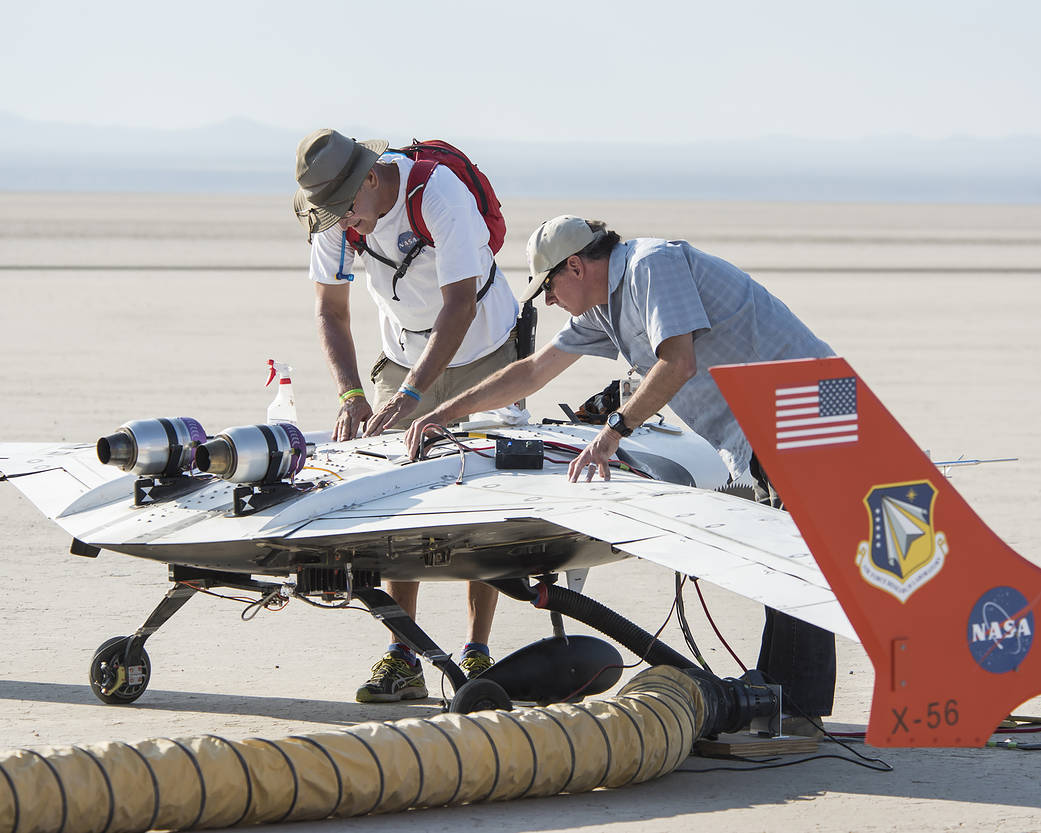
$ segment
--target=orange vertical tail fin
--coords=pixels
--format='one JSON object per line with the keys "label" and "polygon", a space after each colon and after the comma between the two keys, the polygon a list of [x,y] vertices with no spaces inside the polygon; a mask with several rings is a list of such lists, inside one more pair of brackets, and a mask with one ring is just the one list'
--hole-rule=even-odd
{"label": "orange vertical tail fin", "polygon": [[876,674],[867,741],[878,746],[982,746],[1004,716],[1041,691],[1041,647],[1034,647],[1035,611],[1041,601],[1041,569],[1019,556],[987,527],[843,359],[831,358],[716,367],[710,370],[871,657]]}

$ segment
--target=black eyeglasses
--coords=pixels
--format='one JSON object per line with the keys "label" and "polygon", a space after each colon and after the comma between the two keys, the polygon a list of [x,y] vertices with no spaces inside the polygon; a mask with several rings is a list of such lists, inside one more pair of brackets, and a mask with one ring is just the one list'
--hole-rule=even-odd
{"label": "black eyeglasses", "polygon": [[553,280],[566,264],[568,259],[565,259],[552,268],[547,274],[542,283],[541,290],[548,295],[551,291],[551,285]]}

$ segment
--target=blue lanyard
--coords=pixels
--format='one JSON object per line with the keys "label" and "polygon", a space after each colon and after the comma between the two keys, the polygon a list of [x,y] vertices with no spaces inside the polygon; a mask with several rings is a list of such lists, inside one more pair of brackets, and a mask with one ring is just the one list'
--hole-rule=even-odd
{"label": "blue lanyard", "polygon": [[338,280],[354,281],[354,274],[350,273],[344,274],[344,270],[345,254],[347,246],[347,238],[345,230],[342,235],[339,269],[335,277]]}

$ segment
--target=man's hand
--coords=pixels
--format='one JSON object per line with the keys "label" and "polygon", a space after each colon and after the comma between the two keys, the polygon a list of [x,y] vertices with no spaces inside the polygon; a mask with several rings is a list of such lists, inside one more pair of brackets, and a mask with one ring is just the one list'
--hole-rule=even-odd
{"label": "man's hand", "polygon": [[417,400],[402,392],[398,392],[382,407],[380,411],[369,419],[365,432],[366,437],[379,435],[390,426],[402,419],[406,418],[414,411],[418,404]]}
{"label": "man's hand", "polygon": [[372,408],[364,397],[357,396],[349,399],[341,405],[332,434],[332,441],[344,441],[352,439],[360,434],[366,422],[372,415]]}
{"label": "man's hand", "polygon": [[406,434],[405,441],[409,456],[413,460],[417,459],[426,430],[432,426],[439,425],[443,425],[442,418],[438,416],[438,412],[435,411],[416,419],[409,428]]}
{"label": "man's hand", "polygon": [[590,480],[597,471],[604,480],[610,480],[609,461],[618,448],[621,438],[619,434],[605,426],[591,443],[569,464],[568,475],[570,482],[577,482],[582,473],[586,473],[586,481]]}

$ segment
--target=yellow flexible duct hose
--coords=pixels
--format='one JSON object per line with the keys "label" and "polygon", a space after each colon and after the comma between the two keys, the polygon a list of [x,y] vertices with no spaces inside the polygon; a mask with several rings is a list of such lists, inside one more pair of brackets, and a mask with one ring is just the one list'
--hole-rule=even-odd
{"label": "yellow flexible duct hose", "polygon": [[663,666],[643,671],[611,699],[504,712],[488,711],[468,715],[442,714],[432,718],[361,724],[344,731],[266,740],[229,741],[213,736],[16,750],[0,755],[0,833],[128,833],[155,828],[181,830],[353,816],[414,808],[580,792],[641,782],[669,773],[688,756],[703,724],[704,700],[696,682],[675,669]]}

